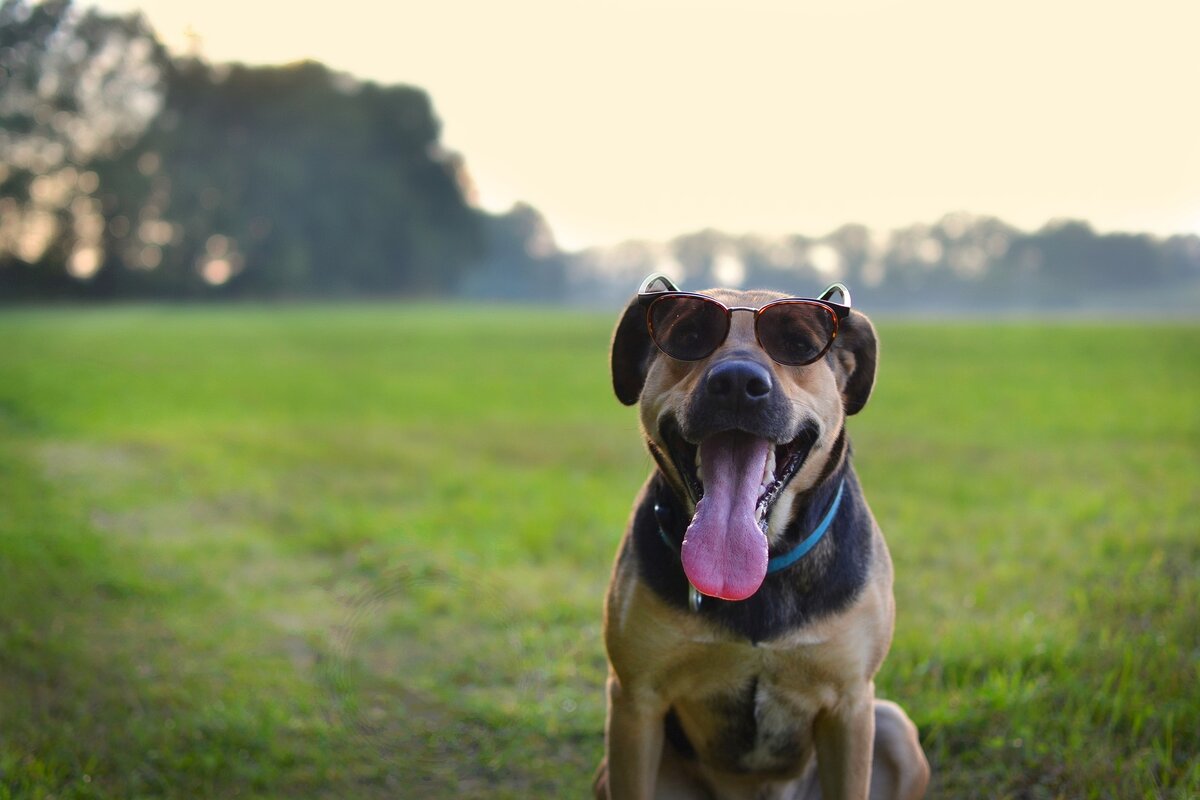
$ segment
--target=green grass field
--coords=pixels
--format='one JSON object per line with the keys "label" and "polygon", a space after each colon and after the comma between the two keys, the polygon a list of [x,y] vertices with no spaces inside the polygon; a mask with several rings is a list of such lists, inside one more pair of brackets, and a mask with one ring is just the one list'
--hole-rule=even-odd
{"label": "green grass field", "polygon": [[[327,307],[150,307],[0,311],[0,798],[317,798],[584,797],[602,748],[604,658],[599,633],[601,599],[631,499],[649,467],[630,411],[612,398],[607,371],[608,315],[374,305]],[[1054,798],[1200,797],[1200,326],[881,323],[882,367],[873,402],[851,424],[861,479],[897,562],[897,639],[878,680],[879,694],[901,701],[921,728],[939,797]]]}

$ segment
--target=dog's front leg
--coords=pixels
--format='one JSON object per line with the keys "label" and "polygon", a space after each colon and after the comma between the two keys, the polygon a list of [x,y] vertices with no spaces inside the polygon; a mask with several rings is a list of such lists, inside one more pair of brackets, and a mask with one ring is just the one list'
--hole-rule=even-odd
{"label": "dog's front leg", "polygon": [[654,797],[656,781],[662,755],[664,733],[663,720],[665,711],[661,699],[653,692],[623,685],[615,673],[610,673],[607,684],[607,714],[606,741],[609,800],[650,800]]}
{"label": "dog's front leg", "polygon": [[874,710],[873,687],[868,684],[866,689],[846,697],[834,707],[824,711],[818,716],[814,728],[818,773],[823,799],[828,800],[868,800],[874,739]]}

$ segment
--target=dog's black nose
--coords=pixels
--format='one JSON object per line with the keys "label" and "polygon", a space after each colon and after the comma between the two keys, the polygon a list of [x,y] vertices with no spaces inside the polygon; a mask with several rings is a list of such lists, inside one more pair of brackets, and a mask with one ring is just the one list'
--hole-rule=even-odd
{"label": "dog's black nose", "polygon": [[705,388],[708,396],[721,405],[733,409],[755,405],[769,396],[772,388],[772,379],[770,370],[759,362],[743,359],[722,361],[712,367],[705,378]]}

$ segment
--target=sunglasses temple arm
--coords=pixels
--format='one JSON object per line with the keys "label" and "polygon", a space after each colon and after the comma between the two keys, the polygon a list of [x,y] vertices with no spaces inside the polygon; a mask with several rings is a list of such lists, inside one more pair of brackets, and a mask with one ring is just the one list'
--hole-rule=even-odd
{"label": "sunglasses temple arm", "polygon": [[848,309],[852,306],[851,296],[849,290],[844,284],[838,282],[832,284],[821,293],[819,299],[823,301],[830,301],[831,296],[836,293],[840,293],[844,302],[840,303]]}
{"label": "sunglasses temple arm", "polygon": [[652,292],[652,288],[654,284],[660,282],[665,285],[666,291],[675,292],[679,291],[678,287],[672,282],[670,278],[661,273],[652,273],[643,281],[638,290],[638,295],[644,295]]}

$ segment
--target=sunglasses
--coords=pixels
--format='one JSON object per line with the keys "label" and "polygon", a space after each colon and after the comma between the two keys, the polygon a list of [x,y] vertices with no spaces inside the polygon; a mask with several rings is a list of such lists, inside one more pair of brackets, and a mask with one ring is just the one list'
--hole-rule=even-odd
{"label": "sunglasses", "polygon": [[[638,301],[646,307],[647,325],[652,339],[661,351],[672,358],[683,361],[699,361],[711,355],[726,339],[731,326],[733,311],[753,312],[755,334],[759,345],[774,361],[787,366],[803,366],[817,361],[828,351],[837,335],[840,321],[850,315],[851,301],[849,290],[841,283],[833,283],[817,298],[786,298],[773,301],[760,307],[729,307],[709,295],[680,291],[668,277],[655,273],[646,278],[638,290]],[[832,302],[829,297],[839,293],[845,304]]]}

